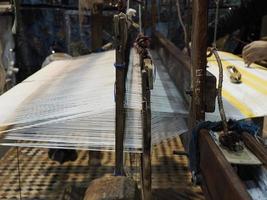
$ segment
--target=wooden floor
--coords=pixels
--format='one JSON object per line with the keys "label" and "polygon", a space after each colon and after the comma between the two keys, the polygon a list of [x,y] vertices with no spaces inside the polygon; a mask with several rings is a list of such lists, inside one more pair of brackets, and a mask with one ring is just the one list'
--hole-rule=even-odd
{"label": "wooden floor", "polygon": [[[69,162],[61,165],[48,159],[47,154],[47,150],[43,149],[23,148],[19,148],[20,172],[20,176],[22,189],[21,194],[23,199],[32,200],[51,200],[62,199],[64,190],[69,186],[86,187],[91,180],[106,174],[113,174],[114,156],[113,152],[106,152],[102,154],[101,166],[97,167],[88,166],[88,153],[80,150],[78,159],[74,162]],[[172,154],[173,150],[183,150],[179,137],[156,146],[153,150],[152,168],[153,172],[152,178],[154,199],[163,200],[193,200],[204,199],[200,188],[192,186],[190,175],[188,171],[188,162],[186,157],[182,156],[176,156]],[[17,161],[17,148],[10,148],[7,152],[0,160],[0,199],[3,200],[19,199],[19,187]],[[127,165],[126,170],[127,174],[138,181],[140,177],[138,165],[139,155],[131,155],[131,160],[127,154]],[[83,198],[69,198],[77,200]]]}

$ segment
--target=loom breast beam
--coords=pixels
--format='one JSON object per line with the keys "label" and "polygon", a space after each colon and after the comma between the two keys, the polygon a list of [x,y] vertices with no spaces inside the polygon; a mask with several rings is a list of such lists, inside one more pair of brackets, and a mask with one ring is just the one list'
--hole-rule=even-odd
{"label": "loom breast beam", "polygon": [[251,199],[244,185],[240,180],[236,173],[232,167],[227,161],[210,136],[207,130],[201,130],[199,137],[200,163],[200,167],[203,181],[202,184],[202,188],[205,195],[208,199],[217,200],[234,200],[238,199],[247,200]]}

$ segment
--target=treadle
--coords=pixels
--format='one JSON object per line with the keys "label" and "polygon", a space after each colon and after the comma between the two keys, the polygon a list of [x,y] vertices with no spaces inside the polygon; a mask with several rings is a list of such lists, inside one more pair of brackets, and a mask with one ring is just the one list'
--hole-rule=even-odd
{"label": "treadle", "polygon": [[244,145],[244,149],[241,151],[236,152],[230,151],[221,146],[219,142],[219,136],[218,132],[215,132],[211,131],[209,132],[213,139],[215,143],[221,151],[224,156],[229,163],[239,165],[262,165],[262,163],[249,149],[245,146]]}

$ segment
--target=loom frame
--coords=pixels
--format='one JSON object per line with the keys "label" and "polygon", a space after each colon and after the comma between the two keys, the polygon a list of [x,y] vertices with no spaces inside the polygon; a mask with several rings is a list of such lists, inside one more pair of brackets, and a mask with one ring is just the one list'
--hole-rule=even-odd
{"label": "loom frame", "polygon": [[[126,119],[124,103],[126,94],[126,88],[125,90],[127,71],[127,67],[129,62],[127,58],[130,52],[126,50],[130,48],[129,36],[129,32],[127,30],[127,39],[122,36],[125,32],[125,27],[126,19],[123,13],[114,16],[114,26],[117,26],[118,34],[115,30],[116,44],[116,64],[115,62],[116,70],[116,92],[115,96],[116,104],[116,115],[115,119],[116,123],[115,133],[116,137],[115,141],[115,175],[123,176],[125,175],[123,163],[123,153],[124,151],[123,144],[125,132],[125,123]],[[142,84],[142,123],[143,129],[142,152],[140,158],[140,162],[141,170],[140,168],[141,180],[141,193],[142,199],[147,200],[152,200],[152,191],[151,177],[152,173],[151,166],[151,103],[150,98],[151,94],[150,92],[148,76],[148,72],[146,68],[144,68],[144,60],[140,54],[139,57],[139,66],[141,70]]]}
{"label": "loom frame", "polygon": [[[171,77],[175,83],[178,89],[182,94],[185,103],[191,108],[190,113],[189,126],[192,127],[200,120],[205,120],[206,105],[210,104],[214,99],[207,96],[207,92],[211,92],[213,97],[216,91],[214,93],[214,84],[216,84],[216,78],[211,76],[206,72],[207,26],[207,17],[208,7],[207,0],[194,0],[192,7],[193,20],[192,43],[191,63],[190,57],[184,54],[164,36],[156,30],[157,16],[157,9],[156,0],[152,0],[151,11],[151,23],[153,40],[154,46]],[[246,190],[244,185],[222,153],[214,142],[207,130],[203,129],[199,133],[200,167],[201,173],[199,179],[202,190],[206,199],[215,200],[229,200],[242,199],[247,200],[252,198]],[[267,149],[253,137],[247,133],[243,133],[243,138],[245,145],[259,158],[266,169],[267,165]],[[185,137],[181,136],[185,148],[187,148],[190,140],[190,135],[188,132]],[[218,186],[223,184],[223,188]]]}

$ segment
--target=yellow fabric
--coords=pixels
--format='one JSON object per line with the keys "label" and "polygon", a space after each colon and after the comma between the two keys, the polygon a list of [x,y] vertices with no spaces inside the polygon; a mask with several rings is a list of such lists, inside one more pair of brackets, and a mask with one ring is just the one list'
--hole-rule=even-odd
{"label": "yellow fabric", "polygon": [[[242,58],[227,52],[219,52],[223,67],[224,71],[223,91],[223,95],[224,101],[226,101],[237,110],[235,114],[233,110],[226,110],[226,114],[230,115],[229,118],[233,117],[237,117],[239,119],[245,118],[258,117],[267,115],[267,70],[266,68],[256,64],[253,64],[249,67],[247,67]],[[242,83],[238,84],[232,83],[231,82],[228,76],[226,67],[231,65],[235,66],[242,76]],[[216,60],[214,56],[208,57],[208,71],[209,71],[218,78],[218,68]],[[240,113],[243,115],[242,117]]]}

